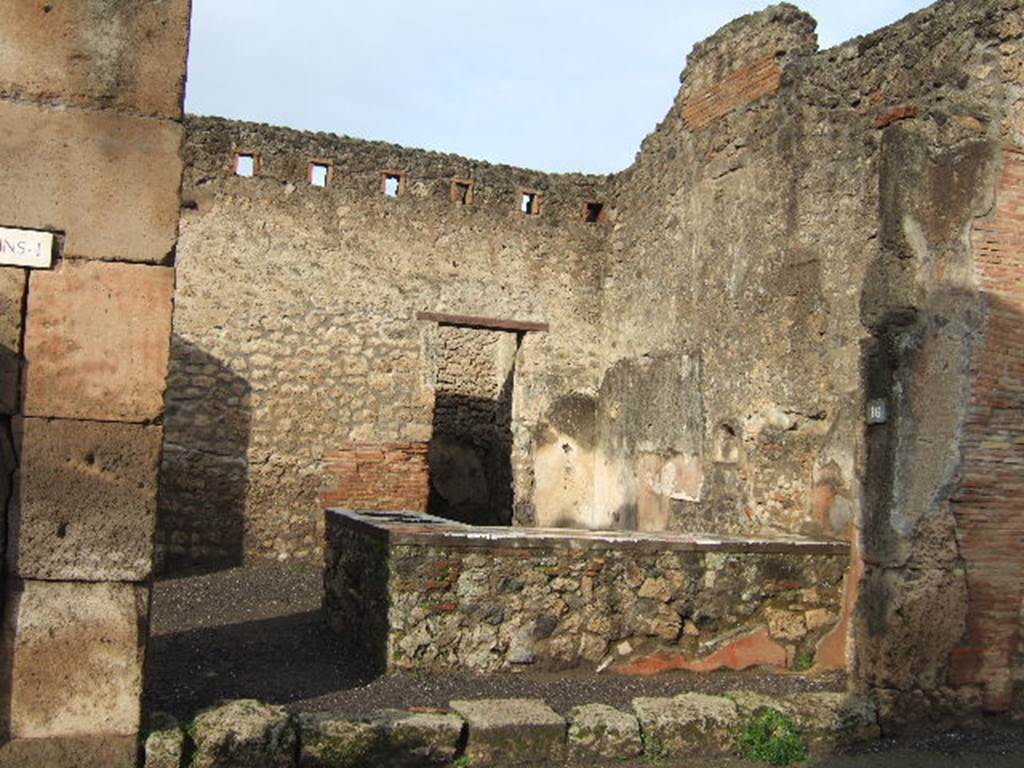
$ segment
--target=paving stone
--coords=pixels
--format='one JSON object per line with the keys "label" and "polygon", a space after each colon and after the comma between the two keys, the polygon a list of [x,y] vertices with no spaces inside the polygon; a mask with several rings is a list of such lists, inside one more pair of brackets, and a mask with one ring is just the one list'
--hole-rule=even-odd
{"label": "paving stone", "polygon": [[119,114],[111,111],[60,110],[0,100],[0,173],[6,188],[19,193],[0,196],[0,222],[7,226],[65,233],[63,256],[161,264],[174,249],[180,212],[179,193],[182,172],[181,149],[183,130],[181,124]]}
{"label": "paving stone", "polygon": [[569,760],[583,763],[595,760],[627,760],[643,753],[639,722],[635,716],[603,704],[589,704],[577,707],[570,711],[567,749]]}
{"label": "paving stone", "polygon": [[21,578],[76,581],[144,581],[151,573],[156,509],[157,480],[162,433],[161,428],[137,425],[28,418],[22,422],[22,461],[19,473],[17,513],[11,527],[13,564]]}
{"label": "paving stone", "polygon": [[694,693],[689,693],[670,698],[638,698],[633,700],[633,707],[639,719],[645,755],[652,759],[679,759],[695,753],[710,756],[729,754],[734,751],[740,720],[736,704],[727,698]]}
{"label": "paving stone", "polygon": [[473,701],[459,700],[450,702],[450,708],[465,719],[468,726],[468,735],[465,754],[474,768],[485,766],[531,765],[560,762],[565,756],[566,721],[539,699],[484,699]]}
{"label": "paving stone", "polygon": [[25,346],[27,366],[24,412],[31,416],[138,422],[153,420],[162,414],[170,344],[174,271],[168,268],[139,265],[90,262],[66,262],[52,272],[33,271],[30,281]]}
{"label": "paving stone", "polygon": [[143,640],[139,626],[144,626],[145,590],[131,585],[26,581],[12,597],[5,626],[5,641],[12,650],[12,678],[10,698],[11,727],[14,738],[39,738],[106,735],[135,735],[139,730]]}
{"label": "paving stone", "polygon": [[267,705],[255,700],[237,700],[204,711],[194,719],[192,730],[196,751],[190,768],[293,768],[298,736],[284,707]]}
{"label": "paving stone", "polygon": [[300,717],[301,768],[360,768],[365,765],[380,768],[412,768],[448,765],[456,758],[465,724],[460,716],[448,714],[412,713],[395,710],[383,710],[363,719],[338,718],[328,714],[304,715]]}

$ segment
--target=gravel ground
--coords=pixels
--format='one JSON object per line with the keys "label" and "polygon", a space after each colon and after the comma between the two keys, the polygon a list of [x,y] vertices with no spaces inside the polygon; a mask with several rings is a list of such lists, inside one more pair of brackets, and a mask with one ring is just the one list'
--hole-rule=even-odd
{"label": "gravel ground", "polygon": [[[147,712],[168,711],[185,723],[201,709],[224,699],[250,697],[304,711],[325,710],[358,715],[382,707],[444,707],[453,698],[498,697],[541,697],[562,714],[579,703],[600,702],[627,708],[633,696],[670,695],[685,691],[718,692],[740,688],[775,694],[809,690],[842,690],[843,677],[832,675],[810,679],[771,672],[716,673],[708,675],[677,673],[644,678],[566,673],[475,676],[466,674],[407,674],[376,676],[367,673],[357,658],[349,657],[320,620],[320,570],[314,567],[272,565],[252,566],[158,581],[154,586],[145,701]],[[1024,768],[1024,725],[996,719],[972,729],[914,741],[881,741],[860,752],[818,763],[822,768]],[[687,768],[746,768],[752,764],[737,759],[707,760],[690,755],[684,762]]]}

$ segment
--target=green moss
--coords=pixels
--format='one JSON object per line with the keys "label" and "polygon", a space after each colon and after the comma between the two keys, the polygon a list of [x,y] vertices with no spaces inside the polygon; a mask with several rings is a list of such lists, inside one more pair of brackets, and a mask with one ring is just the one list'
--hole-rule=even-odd
{"label": "green moss", "polygon": [[794,669],[797,671],[803,672],[811,669],[814,665],[814,654],[805,651],[797,655],[797,656],[794,662]]}
{"label": "green moss", "polygon": [[807,760],[807,750],[803,739],[788,718],[777,710],[769,708],[763,710],[748,721],[740,737],[744,757],[750,760],[781,766]]}

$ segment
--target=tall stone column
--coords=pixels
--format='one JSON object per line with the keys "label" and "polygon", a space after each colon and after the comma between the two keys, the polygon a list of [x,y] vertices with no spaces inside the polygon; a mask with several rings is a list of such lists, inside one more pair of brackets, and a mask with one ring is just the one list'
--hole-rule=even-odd
{"label": "tall stone column", "polygon": [[1,478],[14,477],[8,496],[2,701],[8,742],[0,751],[0,765],[54,765],[73,754],[73,765],[125,765],[133,763],[139,729],[164,395],[170,339],[181,175],[182,110],[191,0],[124,0],[114,3],[91,0],[20,0],[0,5],[0,228],[54,233],[53,264],[28,267],[0,251],[0,446]]}

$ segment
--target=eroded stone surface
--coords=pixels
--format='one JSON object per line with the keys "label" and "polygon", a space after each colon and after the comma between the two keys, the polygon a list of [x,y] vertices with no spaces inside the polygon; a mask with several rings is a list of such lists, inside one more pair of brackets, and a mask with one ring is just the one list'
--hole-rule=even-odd
{"label": "eroded stone surface", "polygon": [[159,715],[152,717],[149,726],[151,730],[144,743],[144,768],[181,768],[185,752],[185,735],[174,718],[168,715]]}
{"label": "eroded stone surface", "polygon": [[184,80],[183,76],[188,39],[190,1],[172,0],[155,4],[142,0],[131,0],[113,5],[98,3],[5,3],[0,9],[0,28],[7,30],[7,42],[0,49],[0,93],[47,100],[56,99],[91,106],[115,107],[172,118],[180,117]]}
{"label": "eroded stone surface", "polygon": [[298,736],[284,707],[268,705],[254,700],[237,700],[204,711],[195,718],[192,728],[192,735],[196,748],[191,768],[292,768]]}
{"label": "eroded stone surface", "polygon": [[139,730],[139,699],[141,695],[143,654],[140,617],[146,606],[144,590],[125,584],[96,584],[26,581],[9,600],[4,638],[12,650],[11,727],[14,738],[41,738],[105,734],[133,735]]}
{"label": "eroded stone surface", "polygon": [[633,707],[639,719],[645,754],[654,758],[683,759],[687,754],[718,755],[729,754],[735,747],[738,734],[739,715],[736,704],[728,698],[689,693],[670,698],[638,698],[633,700]]}
{"label": "eroded stone surface", "polygon": [[137,738],[132,736],[68,737],[15,739],[0,746],[0,768],[136,768]]}
{"label": "eroded stone surface", "polygon": [[170,340],[174,271],[168,268],[138,265],[85,262],[64,262],[57,270],[31,273],[25,346],[27,365],[25,415],[117,421],[148,421],[162,414]]}
{"label": "eroded stone surface", "polygon": [[565,755],[566,721],[539,699],[488,699],[471,701],[459,700],[450,702],[450,707],[467,722],[468,736],[465,753],[473,766],[530,765],[561,761]]}
{"label": "eroded stone surface", "polygon": [[568,759],[584,764],[594,760],[624,760],[638,756],[643,751],[639,723],[635,716],[603,704],[589,704],[577,707],[570,711],[567,747]]}
{"label": "eroded stone surface", "polygon": [[464,726],[463,718],[449,714],[413,713],[394,710],[383,710],[363,719],[337,718],[328,714],[304,715],[299,719],[301,746],[300,768],[354,768],[370,765],[386,768],[411,768],[448,765],[456,756]]}
{"label": "eroded stone surface", "polygon": [[176,241],[179,209],[178,196],[182,169],[179,151],[183,135],[180,124],[126,116],[110,112],[70,110],[60,111],[3,100],[0,104],[0,122],[6,127],[0,141],[0,174],[17,194],[5,195],[0,202],[0,220],[7,226],[65,232],[64,256],[160,263],[169,255]]}
{"label": "eroded stone surface", "polygon": [[162,429],[137,425],[28,418],[22,422],[18,509],[12,529],[14,566],[22,578],[100,581],[143,581],[151,571],[157,475]]}

